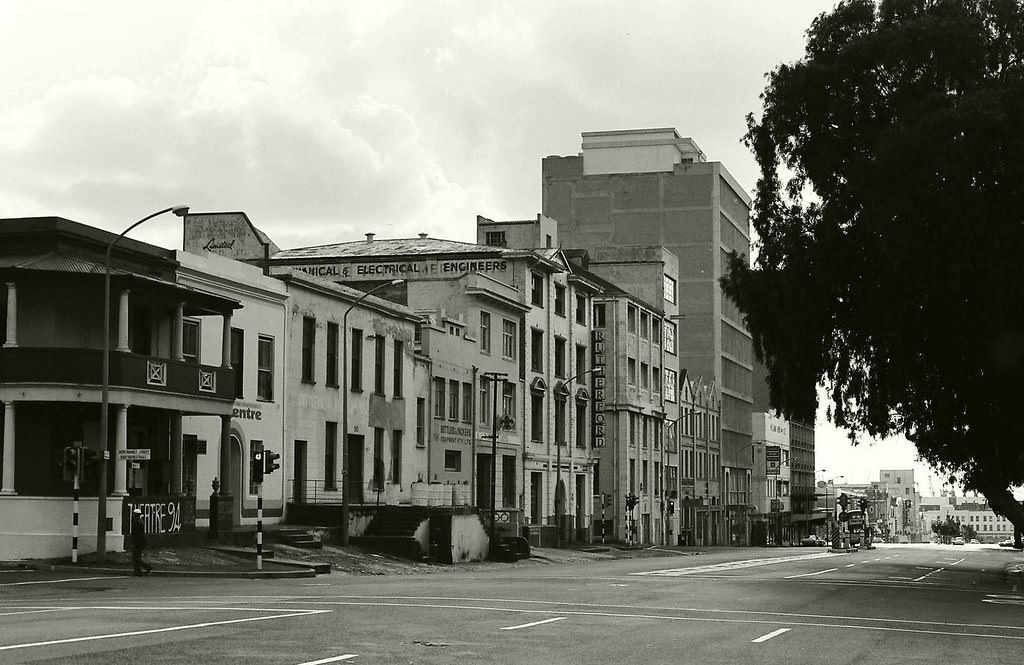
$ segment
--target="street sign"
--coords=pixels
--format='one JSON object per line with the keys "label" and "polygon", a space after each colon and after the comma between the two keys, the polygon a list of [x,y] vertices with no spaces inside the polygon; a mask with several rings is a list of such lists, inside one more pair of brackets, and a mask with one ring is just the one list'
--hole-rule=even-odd
{"label": "street sign", "polygon": [[151,449],[134,448],[130,449],[117,450],[117,457],[118,461],[149,461],[151,458]]}
{"label": "street sign", "polygon": [[779,475],[781,467],[781,448],[778,446],[766,446],[765,450],[766,470],[766,475]]}

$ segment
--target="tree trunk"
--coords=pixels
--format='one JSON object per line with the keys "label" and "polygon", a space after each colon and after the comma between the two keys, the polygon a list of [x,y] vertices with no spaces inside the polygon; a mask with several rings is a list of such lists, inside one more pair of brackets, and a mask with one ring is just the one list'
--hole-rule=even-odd
{"label": "tree trunk", "polygon": [[1016,500],[1008,488],[985,488],[981,491],[987,499],[991,508],[1008,519],[1014,525],[1015,537],[1015,547],[1021,547],[1020,535],[1024,530],[1024,505]]}

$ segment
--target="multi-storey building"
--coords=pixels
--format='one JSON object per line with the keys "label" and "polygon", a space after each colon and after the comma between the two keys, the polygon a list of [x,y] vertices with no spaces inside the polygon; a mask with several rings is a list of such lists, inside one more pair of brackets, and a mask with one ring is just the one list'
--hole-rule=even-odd
{"label": "multi-storey building", "polygon": [[[196,514],[194,471],[187,461],[199,454],[183,436],[183,418],[198,417],[213,424],[215,433],[209,440],[211,457],[226,446],[234,405],[232,368],[221,361],[226,353],[202,357],[196,353],[200,326],[217,337],[222,353],[229,345],[231,322],[238,300],[179,282],[180,264],[173,252],[55,217],[0,220],[0,275],[5,286],[0,295],[0,395],[3,438],[0,479],[0,558],[60,556],[70,553],[72,540],[72,484],[62,479],[61,461],[64,447],[84,447],[102,459],[101,441],[108,441],[107,487],[99,488],[100,466],[83,470],[80,545],[83,551],[96,550],[100,527],[108,550],[122,549],[125,509],[142,502],[150,532],[173,535],[193,527]],[[105,254],[110,250],[109,378],[103,382]],[[103,389],[108,387],[107,437],[101,436]]]}
{"label": "multi-storey building", "polygon": [[915,473],[913,469],[894,470],[890,469],[881,469],[879,473],[879,480],[876,486],[892,499],[896,499],[899,510],[896,513],[891,531],[894,537],[903,542],[920,542],[928,540],[928,536],[924,531],[921,523],[920,508],[920,497],[915,480]]}
{"label": "multi-storey building", "polygon": [[[548,157],[543,160],[543,213],[558,221],[560,239],[567,246],[585,249],[600,262],[600,248],[634,246],[662,246],[678,257],[679,354],[677,371],[717,382],[722,398],[722,450],[728,521],[737,530],[730,535],[730,542],[742,541],[749,503],[748,479],[751,461],[745,450],[751,443],[752,376],[752,343],[737,307],[723,294],[719,281],[727,267],[727,254],[732,251],[750,255],[749,197],[720,162],[710,162],[692,139],[680,137],[673,128],[583,133],[582,151],[578,156]],[[660,276],[652,288],[661,288],[664,279]]]}
{"label": "multi-storey building", "polygon": [[790,426],[789,422],[774,412],[755,412],[752,417],[754,441],[751,446],[753,465],[751,484],[752,507],[756,507],[756,517],[752,526],[751,541],[755,544],[771,544],[776,545],[792,542],[794,537],[792,526]]}
{"label": "multi-storey building", "polygon": [[949,518],[959,521],[965,536],[973,531],[973,537],[982,543],[997,543],[1014,538],[1014,525],[1004,516],[995,514],[984,498],[972,497],[958,497],[952,494],[942,496],[921,498],[920,509],[925,530],[924,540],[937,538],[931,530],[931,526],[935,521],[944,522]]}
{"label": "multi-storey building", "polygon": [[679,415],[678,426],[670,431],[670,435],[677,433],[679,450],[681,524],[680,531],[684,544],[702,546],[720,545],[730,542],[726,534],[735,534],[734,543],[748,543],[749,519],[746,513],[733,524],[724,509],[727,497],[723,496],[723,468],[721,462],[721,400],[716,384],[684,373],[679,380]]}

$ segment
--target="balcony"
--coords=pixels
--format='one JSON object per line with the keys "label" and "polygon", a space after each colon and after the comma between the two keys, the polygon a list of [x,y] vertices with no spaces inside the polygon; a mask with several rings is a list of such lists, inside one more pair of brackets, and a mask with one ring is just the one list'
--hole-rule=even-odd
{"label": "balcony", "polygon": [[[219,367],[205,366],[194,363],[113,351],[110,354],[109,382],[112,388],[163,392],[179,396],[232,401],[234,397],[233,371]],[[100,387],[102,382],[102,350],[78,348],[19,348],[0,349],[0,384],[13,383],[76,385]]]}

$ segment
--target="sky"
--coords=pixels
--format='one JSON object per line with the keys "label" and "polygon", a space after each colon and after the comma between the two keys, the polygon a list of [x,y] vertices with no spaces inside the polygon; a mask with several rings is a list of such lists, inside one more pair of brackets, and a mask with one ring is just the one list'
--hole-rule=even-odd
{"label": "sky", "polygon": [[[833,7],[834,0],[762,0],[532,1],[433,0],[177,2],[4,0],[0,9],[0,217],[54,215],[117,232],[150,213],[177,204],[189,204],[193,212],[243,211],[283,249],[360,239],[367,231],[385,237],[431,236],[473,242],[476,214],[499,220],[534,218],[541,209],[540,167],[543,156],[578,154],[582,132],[671,126],[696,141],[711,161],[720,161],[750,193],[758,175],[753,156],[742,143],[747,113],[758,112],[766,73],[803,55],[804,34],[814,16]],[[816,457],[821,479],[844,475],[848,482],[867,482],[882,468],[919,468],[911,445],[897,441],[854,449],[819,417]],[[181,223],[169,214],[141,225],[131,237],[171,248],[181,247]]]}

